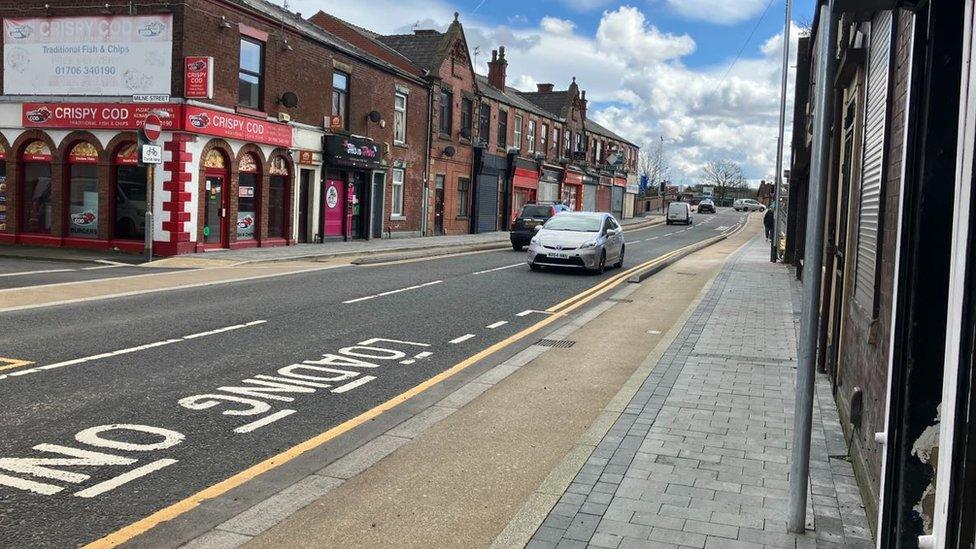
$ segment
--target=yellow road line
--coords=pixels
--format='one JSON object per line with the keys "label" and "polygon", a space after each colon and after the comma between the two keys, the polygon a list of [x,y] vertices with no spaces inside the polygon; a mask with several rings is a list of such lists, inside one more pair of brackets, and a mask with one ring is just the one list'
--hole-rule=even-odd
{"label": "yellow road line", "polygon": [[0,357],[0,371],[9,370],[33,364],[33,362],[25,360]]}
{"label": "yellow road line", "polygon": [[462,371],[483,359],[550,324],[566,313],[576,309],[609,290],[632,272],[668,257],[681,250],[677,250],[626,271],[580,294],[585,296],[567,304],[559,314],[551,315],[513,335],[488,347],[435,376],[355,417],[348,420],[320,434],[240,472],[187,498],[175,503],[87,545],[84,549],[97,549],[115,547],[136,537],[163,523],[178,517],[208,500],[218,497],[266,472],[284,464],[316,448],[361,425]]}

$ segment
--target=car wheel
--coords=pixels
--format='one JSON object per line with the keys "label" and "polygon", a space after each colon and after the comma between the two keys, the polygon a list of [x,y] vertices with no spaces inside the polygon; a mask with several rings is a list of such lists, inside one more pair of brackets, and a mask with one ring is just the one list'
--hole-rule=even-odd
{"label": "car wheel", "polygon": [[622,268],[624,262],[625,254],[625,246],[621,247],[620,255],[618,259],[617,263],[614,264],[614,268]]}
{"label": "car wheel", "polygon": [[539,271],[541,270],[541,266],[534,263],[530,263],[529,266],[532,271]]}
{"label": "car wheel", "polygon": [[523,245],[519,243],[515,242],[512,242],[512,247],[514,251],[518,252],[522,251]]}
{"label": "car wheel", "polygon": [[606,250],[602,250],[599,262],[597,266],[593,271],[597,275],[605,273],[606,269]]}

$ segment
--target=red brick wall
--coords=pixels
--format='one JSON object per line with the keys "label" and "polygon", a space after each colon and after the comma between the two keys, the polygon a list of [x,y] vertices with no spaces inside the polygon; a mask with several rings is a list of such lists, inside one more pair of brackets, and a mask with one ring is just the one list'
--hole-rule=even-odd
{"label": "red brick wall", "polygon": [[[882,197],[884,212],[880,251],[881,265],[878,274],[880,285],[879,309],[877,318],[852,300],[854,284],[848,284],[846,290],[846,304],[839,387],[836,395],[845,430],[851,443],[851,451],[869,516],[873,520],[876,515],[883,453],[883,447],[874,441],[874,433],[885,430],[885,409],[887,393],[888,355],[891,331],[892,297],[894,290],[895,260],[904,138],[904,124],[910,63],[911,14],[899,10],[896,24],[898,35],[895,53],[894,91],[891,99],[890,144],[886,154],[887,170]],[[854,430],[848,420],[850,402],[855,386],[863,390],[863,413],[860,429]]]}

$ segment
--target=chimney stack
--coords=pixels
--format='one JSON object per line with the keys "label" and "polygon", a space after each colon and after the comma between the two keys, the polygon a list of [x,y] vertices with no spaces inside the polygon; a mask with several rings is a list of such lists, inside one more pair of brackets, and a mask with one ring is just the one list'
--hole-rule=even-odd
{"label": "chimney stack", "polygon": [[587,105],[588,103],[586,97],[586,92],[584,89],[581,93],[580,103],[581,101],[581,114],[584,120],[586,119],[587,109]]}
{"label": "chimney stack", "polygon": [[554,84],[550,83],[537,83],[537,92],[543,93],[552,92],[554,88]]}
{"label": "chimney stack", "polygon": [[505,47],[501,46],[496,50],[492,50],[492,59],[488,64],[488,80],[490,85],[495,88],[501,90],[505,90],[506,86],[506,78],[507,62],[505,58]]}

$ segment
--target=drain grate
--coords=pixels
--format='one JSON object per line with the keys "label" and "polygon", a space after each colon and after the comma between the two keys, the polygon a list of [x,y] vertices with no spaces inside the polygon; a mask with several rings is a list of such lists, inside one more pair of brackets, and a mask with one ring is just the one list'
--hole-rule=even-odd
{"label": "drain grate", "polygon": [[621,298],[608,298],[607,301],[611,301],[621,303],[633,303],[633,299]]}
{"label": "drain grate", "polygon": [[546,339],[542,339],[534,344],[545,347],[556,348],[567,348],[572,347],[575,343],[575,341]]}

